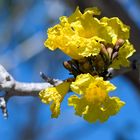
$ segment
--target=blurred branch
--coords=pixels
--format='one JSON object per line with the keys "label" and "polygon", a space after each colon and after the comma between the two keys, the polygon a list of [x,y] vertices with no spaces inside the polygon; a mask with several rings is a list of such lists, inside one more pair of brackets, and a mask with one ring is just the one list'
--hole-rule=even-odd
{"label": "blurred branch", "polygon": [[[9,52],[10,51],[8,51],[4,53],[0,56],[0,64],[4,64],[5,68],[9,70],[13,69],[21,63],[25,62],[30,59],[34,57],[44,50],[46,48],[44,47],[40,47],[42,46],[42,42],[44,38],[42,37],[44,37],[42,32],[38,32],[32,36],[21,43],[14,48],[13,49],[13,50]],[[10,60],[7,56],[11,56],[13,58],[17,58],[19,59],[15,59],[15,63],[12,63],[13,59]]]}

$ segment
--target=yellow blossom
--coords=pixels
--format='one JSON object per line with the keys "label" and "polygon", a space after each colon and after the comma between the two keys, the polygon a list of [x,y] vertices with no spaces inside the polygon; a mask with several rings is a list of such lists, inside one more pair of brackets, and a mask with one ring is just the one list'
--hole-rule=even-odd
{"label": "yellow blossom", "polygon": [[41,91],[39,94],[39,96],[42,102],[46,104],[51,104],[50,107],[50,108],[52,112],[52,113],[51,117],[53,118],[57,118],[59,116],[60,112],[60,108],[61,102],[62,102],[64,97],[65,97],[66,93],[68,92],[70,83],[68,82],[64,82],[55,87],[51,87]]}
{"label": "yellow blossom", "polygon": [[115,97],[111,97],[107,94],[111,91],[115,90],[116,88],[115,86],[108,81],[104,81],[102,77],[94,76],[94,77],[89,74],[82,74],[78,76],[77,75],[76,81],[71,84],[70,86],[72,91],[80,95],[80,97],[74,95],[69,98],[69,104],[70,106],[74,106],[76,115],[83,116],[83,118],[89,122],[94,122],[98,120],[101,122],[102,122],[106,121],[109,117],[116,114],[124,104],[119,98]]}
{"label": "yellow blossom", "polygon": [[93,55],[94,56],[99,54],[101,48],[100,41],[103,41],[112,42],[112,36],[111,32],[112,28],[110,26],[106,26],[106,23],[102,22],[93,16],[94,15],[99,15],[100,13],[100,11],[96,8],[90,8],[86,9],[84,13],[82,14],[79,9],[78,6],[76,10],[70,17],[68,17],[64,16],[60,17],[60,24],[58,24],[48,30],[48,38],[45,42],[45,46],[52,50],[54,50],[57,48],[58,48],[71,57],[75,59],[80,59],[84,57],[89,57],[87,56]]}
{"label": "yellow blossom", "polygon": [[125,40],[129,39],[129,35],[130,27],[124,24],[123,23],[118,17],[109,18],[105,17],[103,17],[100,21],[104,23],[108,26],[110,27],[112,32],[111,32],[113,39],[112,38],[112,43],[115,44],[117,40],[121,38],[121,39]]}
{"label": "yellow blossom", "polygon": [[130,65],[130,60],[129,62],[128,58],[133,55],[133,53],[137,50],[134,49],[132,44],[127,40],[126,40],[123,46],[119,49],[118,56],[115,60],[114,58],[114,60],[110,66],[111,67],[115,69],[119,69],[121,65],[122,66],[127,67]]}
{"label": "yellow blossom", "polygon": [[[99,19],[93,16],[96,15],[100,15],[100,11],[97,7],[89,8],[85,9],[84,13],[81,13],[78,6],[76,10],[71,16],[68,17],[64,16],[60,17],[60,23],[48,29],[48,38],[45,42],[45,46],[52,50],[54,50],[58,48],[64,52],[66,54],[72,58],[77,60],[81,59],[85,57],[93,56],[97,56],[100,52],[101,48],[101,42],[105,44],[110,44],[114,46],[116,42],[118,39],[122,39],[126,42],[124,46],[126,46],[120,49],[118,57],[113,63],[111,66],[114,68],[119,68],[121,64],[122,65],[127,66],[129,65],[129,61],[126,59],[129,57],[133,54],[135,50],[134,50],[133,46],[129,43],[128,43],[130,27],[124,24],[119,18],[115,17],[110,18],[104,17],[100,19]],[[125,52],[128,54],[125,56],[121,55]]]}

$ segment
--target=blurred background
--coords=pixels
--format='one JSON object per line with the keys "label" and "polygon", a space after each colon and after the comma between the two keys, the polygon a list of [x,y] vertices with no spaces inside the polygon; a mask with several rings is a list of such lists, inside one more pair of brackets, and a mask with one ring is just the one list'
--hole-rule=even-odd
{"label": "blurred background", "polygon": [[[106,16],[111,17],[116,16],[120,18],[123,22],[131,27],[131,41],[137,50],[137,53],[140,53],[140,0],[84,0],[12,0],[0,0],[0,62],[13,76],[17,80],[27,82],[38,82],[42,81],[38,73],[41,71],[54,78],[64,79],[69,76],[68,72],[62,67],[62,61],[70,59],[60,51],[51,52],[43,46],[44,41],[47,37],[46,31],[50,27],[59,22],[59,17],[63,15],[70,15],[79,4],[80,9],[83,10],[88,7],[98,6],[102,11],[102,16]],[[51,113],[48,105],[42,104],[38,98],[32,97],[14,97],[9,100],[8,107],[9,116],[8,120],[4,120],[1,111],[0,114],[0,139],[3,140],[89,140],[93,139],[98,140],[140,140],[140,83],[138,80],[138,72],[134,71],[121,76],[116,77],[111,81],[117,86],[117,90],[110,94],[118,96],[127,103],[126,104],[117,115],[112,117],[106,122],[102,124],[98,123],[90,124],[79,117],[74,115],[74,111],[72,107],[67,107],[67,100],[65,99],[62,105],[62,109],[60,117],[57,119],[50,119]]]}

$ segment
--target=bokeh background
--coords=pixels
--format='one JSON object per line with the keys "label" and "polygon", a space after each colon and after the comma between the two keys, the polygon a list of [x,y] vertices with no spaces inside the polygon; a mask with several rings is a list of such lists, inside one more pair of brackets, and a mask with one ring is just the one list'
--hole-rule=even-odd
{"label": "bokeh background", "polygon": [[[47,37],[46,32],[48,28],[59,22],[59,17],[63,15],[70,15],[79,4],[80,9],[83,10],[88,7],[98,6],[102,11],[102,15],[110,17],[117,16],[126,24],[131,25],[131,41],[137,50],[137,53],[140,53],[140,0],[0,0],[0,63],[13,75],[16,80],[27,82],[38,82],[42,81],[39,75],[40,70],[49,76],[55,78],[64,79],[69,76],[68,72],[63,67],[62,62],[69,59],[68,57],[58,50],[53,53],[44,47],[44,41]],[[72,107],[67,107],[67,100],[65,99],[62,105],[62,109],[60,117],[57,119],[50,119],[50,113],[49,106],[42,104],[38,98],[32,97],[14,97],[9,100],[8,107],[9,116],[8,120],[4,120],[1,111],[0,114],[0,139],[3,140],[93,140],[91,139],[100,140],[140,140],[140,83],[138,80],[138,74],[137,70],[121,76],[116,77],[111,81],[119,88],[114,92],[110,94],[116,95],[126,102],[126,104],[116,116],[112,117],[106,122],[102,124],[98,122],[93,124],[90,124],[79,117],[74,115],[74,111]]]}

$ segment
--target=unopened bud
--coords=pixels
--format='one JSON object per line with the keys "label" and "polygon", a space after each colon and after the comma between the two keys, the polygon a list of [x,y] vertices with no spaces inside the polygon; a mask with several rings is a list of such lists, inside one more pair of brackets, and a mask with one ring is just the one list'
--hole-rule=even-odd
{"label": "unopened bud", "polygon": [[112,60],[113,60],[118,56],[118,52],[114,52],[112,56]]}
{"label": "unopened bud", "polygon": [[107,50],[109,57],[110,58],[111,58],[113,50],[111,47],[108,47]]}
{"label": "unopened bud", "polygon": [[64,61],[63,64],[66,69],[71,70],[71,68],[72,68],[70,63],[68,61]]}
{"label": "unopened bud", "polygon": [[108,53],[106,48],[104,44],[101,44],[101,53],[106,55],[107,57],[108,55]]}
{"label": "unopened bud", "polygon": [[115,45],[118,46],[122,46],[123,45],[125,41],[123,39],[119,39],[117,40]]}
{"label": "unopened bud", "polygon": [[116,42],[114,49],[116,51],[118,51],[120,47],[124,44],[125,41],[122,39],[118,39]]}

